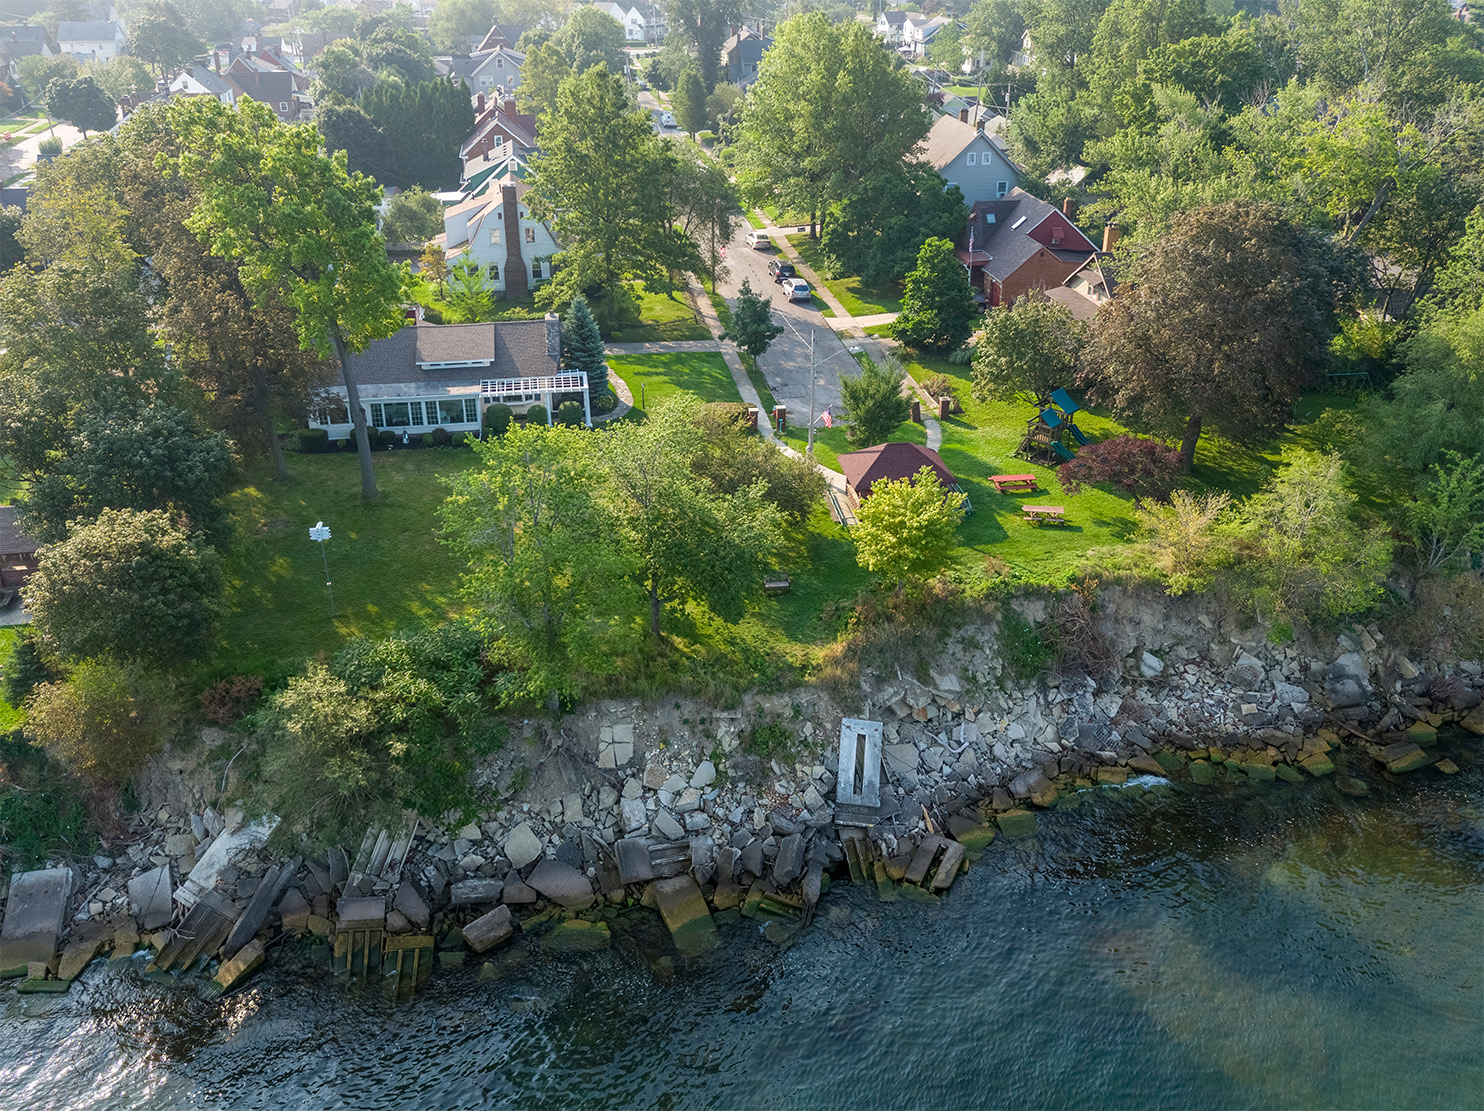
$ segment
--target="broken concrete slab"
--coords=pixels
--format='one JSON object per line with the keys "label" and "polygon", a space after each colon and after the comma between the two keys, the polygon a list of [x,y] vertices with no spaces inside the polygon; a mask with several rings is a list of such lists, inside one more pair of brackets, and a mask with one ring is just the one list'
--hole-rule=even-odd
{"label": "broken concrete slab", "polygon": [[235,830],[229,828],[223,831],[200,856],[189,875],[175,893],[175,900],[188,910],[194,906],[204,892],[213,890],[222,871],[231,865],[245,853],[261,846],[279,823],[278,817],[269,816]]}
{"label": "broken concrete slab", "polygon": [[265,948],[262,941],[254,938],[228,959],[222,963],[212,981],[211,995],[218,996],[237,987],[241,983],[264,962]]}
{"label": "broken concrete slab", "polygon": [[544,852],[544,842],[535,835],[528,822],[523,822],[512,830],[505,842],[504,853],[514,868],[521,869],[540,858]]}
{"label": "broken concrete slab", "polygon": [[616,845],[617,865],[620,879],[623,884],[648,882],[655,877],[647,843],[641,838],[625,838],[618,841]]}
{"label": "broken concrete slab", "polygon": [[590,879],[569,865],[553,860],[541,860],[526,882],[537,891],[568,909],[580,910],[591,906],[594,899],[593,889]]}
{"label": "broken concrete slab", "polygon": [[17,874],[12,880],[0,937],[0,979],[27,975],[28,966],[33,963],[51,964],[55,957],[74,877],[69,869],[48,869]]}
{"label": "broken concrete slab", "polygon": [[302,934],[308,931],[308,921],[311,915],[311,906],[297,887],[291,887],[286,890],[279,903],[278,909],[284,930],[298,934]]}
{"label": "broken concrete slab", "polygon": [[[431,920],[431,914],[426,902],[411,881],[405,881],[399,885],[394,898],[394,908],[404,916],[411,925],[422,931],[428,930]],[[497,892],[492,901],[499,897]]]}
{"label": "broken concrete slab", "polygon": [[63,951],[58,967],[57,978],[69,983],[77,977],[97,955],[111,935],[104,923],[90,922],[80,929],[76,930]]}
{"label": "broken concrete slab", "polygon": [[462,934],[466,943],[474,953],[483,953],[512,936],[514,929],[513,919],[509,907],[502,905],[490,911],[463,928]]}
{"label": "broken concrete slab", "polygon": [[479,877],[454,883],[449,889],[450,904],[455,907],[489,905],[499,902],[506,885],[500,880],[491,878]]}
{"label": "broken concrete slab", "polygon": [[172,884],[169,864],[165,864],[128,881],[128,896],[130,903],[137,907],[141,928],[147,931],[154,930],[169,924],[173,917]]}
{"label": "broken concrete slab", "polygon": [[678,950],[684,955],[693,956],[709,951],[720,945],[720,938],[700,888],[690,876],[684,875],[655,881],[649,889]]}
{"label": "broken concrete slab", "polygon": [[779,849],[773,868],[773,880],[780,888],[797,880],[803,873],[804,859],[804,839],[802,834],[796,833],[783,838],[780,842]]}
{"label": "broken concrete slab", "polygon": [[257,887],[242,914],[232,928],[224,944],[224,952],[229,956],[234,955],[251,941],[262,927],[273,905],[277,902],[280,893],[292,878],[293,870],[290,864],[285,864],[269,869]]}

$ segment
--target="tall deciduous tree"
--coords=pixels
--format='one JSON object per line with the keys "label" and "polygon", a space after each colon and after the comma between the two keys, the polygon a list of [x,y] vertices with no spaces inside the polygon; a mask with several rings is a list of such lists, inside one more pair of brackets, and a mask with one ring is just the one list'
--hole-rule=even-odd
{"label": "tall deciduous tree", "polygon": [[598,64],[605,64],[611,72],[621,73],[625,62],[625,35],[622,25],[610,15],[589,4],[577,8],[550,40],[568,59],[574,73],[581,73]]}
{"label": "tall deciduous tree", "polygon": [[1023,295],[1006,308],[991,310],[986,317],[984,330],[974,344],[973,388],[976,399],[1009,398],[1022,393],[1034,400],[1044,399],[1054,390],[1073,383],[1080,357],[1089,339],[1088,327],[1074,317],[1068,309],[1038,290]]}
{"label": "tall deciduous tree", "polygon": [[955,254],[952,240],[933,237],[926,241],[919,252],[915,268],[906,276],[901,311],[892,327],[892,336],[911,346],[923,350],[945,352],[961,346],[970,336],[974,321],[979,314],[965,268]]}
{"label": "tall deciduous tree", "polygon": [[699,262],[714,283],[728,272],[724,259],[724,250],[739,222],[737,192],[725,168],[705,156],[694,146],[680,145],[677,151],[672,144],[667,170],[671,230],[682,234],[699,256]]}
{"label": "tall deciduous tree", "polygon": [[810,214],[811,223],[852,184],[880,170],[898,171],[931,127],[921,83],[857,21],[836,28],[821,12],[809,12],[782,23],[748,95],[737,147],[738,183],[754,203],[777,203],[782,209]]}
{"label": "tall deciduous tree", "polygon": [[80,663],[66,680],[39,685],[28,709],[28,731],[52,756],[94,788],[116,787],[124,783],[172,738],[183,717],[179,701],[169,678],[137,664],[122,664],[109,660],[88,660]]}
{"label": "tall deciduous tree", "polygon": [[1106,402],[1120,418],[1181,441],[1182,466],[1189,471],[1202,429],[1211,428],[1240,443],[1266,436],[1287,420],[1300,393],[1324,367],[1340,306],[1349,302],[1355,284],[1355,266],[1331,240],[1299,226],[1277,205],[1231,202],[1186,212],[1171,232],[1151,245],[1134,261],[1127,287],[1101,310],[1083,376],[1096,400]]}
{"label": "tall deciduous tree", "polygon": [[205,52],[205,46],[187,25],[181,11],[168,0],[153,0],[129,13],[129,36],[127,50],[161,76],[173,72]]}
{"label": "tall deciduous tree", "polygon": [[954,239],[963,230],[968,214],[959,188],[947,185],[939,173],[922,163],[908,163],[899,169],[883,169],[848,187],[840,200],[830,207],[821,233],[821,244],[837,272],[859,276],[868,285],[879,285],[900,279],[912,265],[926,240],[936,237]]}
{"label": "tall deciduous tree", "polygon": [[55,80],[46,88],[48,114],[77,126],[85,135],[88,131],[104,131],[113,127],[118,118],[117,104],[100,88],[92,76],[82,76],[69,80]]}
{"label": "tall deciduous tree", "polygon": [[552,695],[576,692],[581,675],[611,671],[614,631],[610,606],[629,567],[594,492],[601,484],[590,442],[593,432],[532,426],[485,439],[474,446],[483,466],[444,480],[450,494],[441,509],[446,538],[470,561],[465,590],[482,611],[490,634],[499,638],[524,669],[523,694],[543,700]]}
{"label": "tall deciduous tree", "polygon": [[901,393],[906,373],[896,360],[888,357],[884,367],[868,359],[858,376],[841,375],[840,386],[841,398],[851,423],[847,431],[847,440],[858,449],[886,442],[889,437],[910,415],[910,401]]}
{"label": "tall deciduous tree", "polygon": [[914,477],[897,481],[883,480],[872,483],[870,495],[862,501],[858,511],[859,524],[853,531],[859,565],[896,583],[898,591],[909,580],[937,573],[945,566],[955,544],[955,533],[965,495],[945,489],[933,468],[924,466]]}
{"label": "tall deciduous tree", "polygon": [[338,358],[360,454],[363,499],[378,497],[359,391],[350,369],[350,354],[396,332],[405,323],[402,308],[405,271],[389,263],[373,215],[380,194],[373,180],[347,174],[344,156],[325,157],[313,126],[282,126],[269,108],[248,100],[231,109],[212,98],[191,98],[171,104],[172,124],[187,151],[178,161],[179,170],[200,189],[201,202],[187,225],[210,244],[213,254],[238,261],[244,285],[261,304],[281,295],[293,307],[301,347]]}
{"label": "tall deciduous tree", "polygon": [[664,5],[671,36],[691,52],[697,63],[706,89],[711,90],[717,84],[720,68],[720,52],[733,26],[740,22],[741,6],[738,0],[665,0]]}
{"label": "tall deciduous tree", "polygon": [[603,438],[602,449],[608,477],[609,502],[622,543],[639,560],[638,580],[649,611],[649,633],[659,639],[663,606],[670,601],[703,601],[718,617],[734,621],[742,617],[749,599],[756,597],[780,540],[780,516],[756,485],[722,496],[692,466],[706,445],[695,419],[696,400],[680,396],[656,402],[646,423],[622,425]]}
{"label": "tall deciduous tree", "polygon": [[45,474],[36,475],[19,499],[20,516],[29,532],[41,543],[55,543],[66,537],[69,521],[96,518],[104,508],[167,511],[218,546],[225,538],[226,520],[220,504],[233,458],[227,437],[201,429],[191,414],[162,402],[140,402],[118,411],[90,407],[78,422],[76,434]]}
{"label": "tall deciduous tree", "polygon": [[578,293],[605,297],[609,321],[616,315],[621,286],[629,278],[658,278],[668,271],[673,243],[661,230],[669,223],[665,191],[658,187],[667,175],[667,163],[646,111],[631,107],[624,79],[601,64],[561,84],[556,110],[543,115],[538,126],[540,154],[533,159],[533,211],[551,221],[556,237],[567,246],[557,257],[556,277],[537,291],[538,302],[548,305],[566,304]]}
{"label": "tall deciduous tree", "polygon": [[439,0],[428,20],[428,32],[435,50],[452,54],[468,53],[470,37],[483,37],[498,19],[500,14],[496,0]]}
{"label": "tall deciduous tree", "polygon": [[681,129],[694,138],[697,132],[706,127],[706,89],[699,71],[693,66],[687,68],[681,75],[672,99],[677,121]]}
{"label": "tall deciduous tree", "polygon": [[550,42],[545,42],[529,50],[522,71],[522,80],[516,91],[517,105],[520,111],[542,117],[556,107],[559,87],[572,75],[571,60],[561,48]]}
{"label": "tall deciduous tree", "polygon": [[388,243],[423,244],[443,232],[443,205],[426,190],[414,188],[398,194],[389,202],[383,224],[383,234]]}
{"label": "tall deciduous tree", "polygon": [[64,540],[45,549],[27,589],[27,603],[40,636],[49,648],[65,658],[84,659],[110,654],[122,660],[170,663],[201,656],[211,644],[216,624],[225,611],[220,556],[180,527],[166,511],[103,510],[94,522],[76,522]]}
{"label": "tall deciduous tree", "polygon": [[720,338],[734,342],[739,350],[756,359],[762,356],[771,344],[772,340],[783,333],[784,327],[773,322],[770,298],[763,298],[753,291],[749,280],[744,279],[738,296],[732,307],[732,324]]}

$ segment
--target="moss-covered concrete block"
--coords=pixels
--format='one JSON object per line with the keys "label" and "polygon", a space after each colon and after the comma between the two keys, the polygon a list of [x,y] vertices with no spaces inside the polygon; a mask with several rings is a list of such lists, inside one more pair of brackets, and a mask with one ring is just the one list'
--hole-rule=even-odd
{"label": "moss-covered concrete block", "polygon": [[1034,814],[1029,811],[1018,809],[1003,812],[997,816],[997,822],[1002,833],[1011,838],[1021,838],[1034,835],[1037,831],[1038,823]]}
{"label": "moss-covered concrete block", "polygon": [[1303,781],[1304,777],[1302,773],[1297,769],[1288,764],[1280,764],[1274,769],[1277,776],[1291,783],[1299,783]]}
{"label": "moss-covered concrete block", "polygon": [[1204,760],[1193,760],[1189,766],[1191,780],[1198,785],[1206,786],[1211,785],[1215,782],[1216,770],[1210,763]]}

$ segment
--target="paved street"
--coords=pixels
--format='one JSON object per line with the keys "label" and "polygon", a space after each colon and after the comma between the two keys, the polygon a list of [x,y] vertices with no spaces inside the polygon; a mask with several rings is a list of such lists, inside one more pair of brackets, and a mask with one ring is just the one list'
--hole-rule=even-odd
{"label": "paved street", "polygon": [[812,333],[814,340],[814,412],[819,413],[828,405],[838,405],[840,371],[854,373],[855,365],[846,348],[813,303],[789,303],[766,269],[772,259],[785,257],[777,250],[755,250],[746,246],[744,238],[750,227],[744,221],[728,248],[727,263],[731,274],[719,284],[720,292],[730,300],[736,297],[744,279],[749,280],[754,291],[771,299],[774,313],[784,319],[785,329],[758,363],[775,398],[789,409],[791,423],[804,425],[810,410],[810,360],[807,342]]}
{"label": "paved street", "polygon": [[[26,137],[8,148],[0,149],[0,182],[22,172],[31,170],[36,162],[40,143],[54,134],[63,141],[64,148],[69,148],[82,140],[82,132],[68,124],[56,123],[53,128],[45,130],[38,134]],[[31,123],[0,123],[0,132],[9,131],[13,126],[17,131],[30,127]]]}

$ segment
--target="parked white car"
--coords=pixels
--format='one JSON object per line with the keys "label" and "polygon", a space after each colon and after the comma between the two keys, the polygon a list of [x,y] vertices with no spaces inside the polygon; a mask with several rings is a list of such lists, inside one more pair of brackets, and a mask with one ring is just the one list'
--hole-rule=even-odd
{"label": "parked white car", "polygon": [[747,246],[753,249],[762,250],[770,249],[773,245],[772,241],[768,233],[762,230],[752,230],[746,235],[745,240]]}
{"label": "parked white car", "polygon": [[795,277],[786,280],[781,283],[781,287],[790,301],[800,301],[807,302],[812,301],[812,289],[804,279]]}

